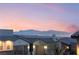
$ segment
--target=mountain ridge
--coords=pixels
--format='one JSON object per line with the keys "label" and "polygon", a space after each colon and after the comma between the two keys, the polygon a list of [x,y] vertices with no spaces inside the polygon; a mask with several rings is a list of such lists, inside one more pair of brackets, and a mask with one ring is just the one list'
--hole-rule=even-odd
{"label": "mountain ridge", "polygon": [[52,36],[53,34],[57,36],[70,36],[71,33],[66,32],[62,31],[49,30],[47,31],[42,31],[30,29],[31,30],[23,30],[16,32],[14,32],[14,34],[19,35],[33,35],[46,36]]}

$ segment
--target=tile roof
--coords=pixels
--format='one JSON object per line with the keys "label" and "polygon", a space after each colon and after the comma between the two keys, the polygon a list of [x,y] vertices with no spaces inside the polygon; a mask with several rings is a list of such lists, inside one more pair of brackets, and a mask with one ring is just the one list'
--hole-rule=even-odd
{"label": "tile roof", "polygon": [[0,36],[0,40],[4,40],[2,41],[8,40],[12,40],[13,41],[17,39],[14,35],[10,36]]}
{"label": "tile roof", "polygon": [[36,41],[41,40],[47,43],[51,43],[54,42],[53,38],[48,36],[49,37],[45,36],[15,36],[19,39],[22,39],[30,43],[32,43]]}
{"label": "tile roof", "polygon": [[76,39],[73,39],[69,37],[62,37],[61,39],[60,37],[60,42],[61,42],[68,45],[72,45],[76,43],[77,43]]}
{"label": "tile roof", "polygon": [[73,32],[72,36],[79,36],[79,31],[78,31],[74,33]]}
{"label": "tile roof", "polygon": [[[20,35],[22,36],[18,35],[14,35],[12,36],[0,36],[0,40],[9,40],[16,41],[17,39],[21,39],[29,43],[32,43],[36,41],[41,40],[47,43],[53,43],[57,42],[53,39],[57,39],[49,36],[24,36]],[[59,41],[68,45],[71,45],[76,43],[77,42],[76,39],[74,39],[67,37],[63,37],[59,38],[56,38],[60,40]]]}

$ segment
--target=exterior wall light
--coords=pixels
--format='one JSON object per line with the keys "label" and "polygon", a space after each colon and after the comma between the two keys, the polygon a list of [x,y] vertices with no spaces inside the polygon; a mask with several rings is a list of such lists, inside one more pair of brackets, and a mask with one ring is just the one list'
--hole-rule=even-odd
{"label": "exterior wall light", "polygon": [[47,49],[48,48],[46,44],[44,47],[44,49]]}
{"label": "exterior wall light", "polygon": [[30,49],[30,48],[29,44],[27,48]]}
{"label": "exterior wall light", "polygon": [[35,45],[33,45],[34,50],[35,49]]}
{"label": "exterior wall light", "polygon": [[68,49],[69,49],[69,46],[65,47]]}

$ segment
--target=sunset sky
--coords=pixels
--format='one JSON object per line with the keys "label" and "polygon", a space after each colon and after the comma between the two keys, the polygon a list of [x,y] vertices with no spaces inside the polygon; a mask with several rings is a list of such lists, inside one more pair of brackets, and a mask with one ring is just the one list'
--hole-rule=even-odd
{"label": "sunset sky", "polygon": [[54,3],[50,4],[35,4],[31,3],[33,4],[25,3],[27,4],[0,4],[0,29],[13,29],[14,31],[25,30],[33,29],[38,30],[44,31],[51,30],[64,31],[69,32],[73,32],[79,30],[79,4],[52,4]]}

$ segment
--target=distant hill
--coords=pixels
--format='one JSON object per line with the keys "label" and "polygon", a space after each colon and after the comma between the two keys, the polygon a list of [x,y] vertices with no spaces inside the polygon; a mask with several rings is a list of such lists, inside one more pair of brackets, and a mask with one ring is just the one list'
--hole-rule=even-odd
{"label": "distant hill", "polygon": [[59,36],[64,37],[62,36],[67,37],[68,37],[72,34],[70,33],[61,31],[57,31],[53,30],[44,31],[32,30],[20,30],[22,31],[14,32],[15,35],[33,35],[46,36],[52,36],[53,34],[59,37]]}

